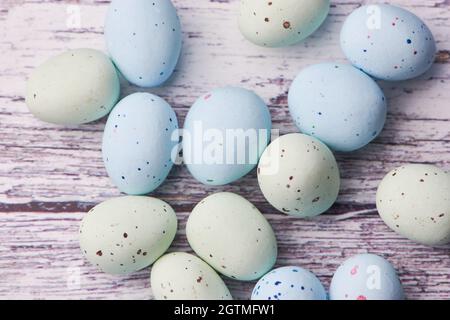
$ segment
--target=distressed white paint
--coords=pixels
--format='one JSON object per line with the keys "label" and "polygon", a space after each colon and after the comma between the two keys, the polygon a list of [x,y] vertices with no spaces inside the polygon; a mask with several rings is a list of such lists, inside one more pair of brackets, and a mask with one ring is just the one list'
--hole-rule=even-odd
{"label": "distressed white paint", "polygon": [[[31,116],[23,102],[26,77],[33,68],[49,57],[69,48],[88,47],[104,50],[103,21],[107,5],[106,1],[84,0],[78,1],[2,0],[0,6],[0,298],[151,298],[147,270],[125,279],[100,274],[80,258],[76,232],[84,209],[119,193],[108,179],[102,163],[100,149],[104,121],[77,127],[61,127],[43,123]],[[405,162],[431,162],[450,169],[450,2],[446,0],[391,0],[416,13],[425,20],[435,34],[440,52],[437,64],[423,77],[409,82],[381,84],[389,100],[388,122],[382,135],[368,147],[356,153],[337,155],[343,177],[343,185],[338,203],[329,214],[312,221],[297,220],[278,214],[264,201],[253,173],[239,182],[224,188],[213,188],[202,186],[190,177],[185,168],[175,168],[168,180],[156,194],[176,208],[182,221],[177,239],[172,250],[188,250],[184,234],[184,221],[189,211],[201,198],[214,191],[230,190],[245,196],[267,214],[277,233],[280,247],[279,265],[295,264],[309,268],[328,284],[334,270],[345,257],[354,253],[369,251],[386,255],[399,270],[409,298],[450,298],[450,258],[448,249],[430,249],[402,239],[392,232],[381,222],[374,209],[375,190],[379,180],[392,168]],[[290,48],[278,49],[261,48],[248,43],[239,33],[236,22],[238,1],[174,0],[184,29],[184,46],[181,60],[173,78],[165,87],[150,91],[167,99],[175,108],[182,123],[189,107],[200,95],[215,87],[231,84],[253,89],[269,104],[276,127],[284,133],[296,131],[288,115],[286,93],[292,80],[300,69],[310,64],[326,61],[346,61],[338,46],[340,28],[346,15],[360,4],[374,1],[334,0],[331,13],[323,27],[304,43]],[[252,284],[229,282],[235,298],[248,299]],[[80,6],[80,27],[68,12],[69,5]],[[141,89],[123,84],[123,96]],[[80,287],[73,279],[80,270]]]}

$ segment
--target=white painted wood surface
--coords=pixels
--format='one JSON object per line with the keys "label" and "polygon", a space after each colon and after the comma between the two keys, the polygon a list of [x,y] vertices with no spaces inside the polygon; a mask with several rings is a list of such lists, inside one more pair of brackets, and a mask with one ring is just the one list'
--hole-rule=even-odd
{"label": "white painted wood surface", "polygon": [[[79,221],[90,207],[119,193],[109,181],[102,163],[100,148],[104,121],[76,127],[61,127],[40,122],[29,113],[24,103],[25,81],[31,70],[49,57],[70,48],[88,47],[104,50],[103,23],[108,1],[1,0],[0,8],[0,298],[7,299],[151,299],[148,269],[126,278],[110,276],[98,272],[83,260],[78,246],[77,233]],[[393,167],[407,162],[434,163],[450,169],[450,0],[391,0],[423,18],[435,34],[439,50],[435,65],[427,74],[413,81],[381,84],[389,100],[389,115],[385,130],[375,142],[359,152],[337,155],[343,178],[343,185],[338,202],[329,213],[311,221],[293,219],[278,213],[265,202],[257,185],[254,173],[231,186],[216,188],[202,186],[190,177],[185,168],[176,167],[166,182],[154,195],[168,201],[176,210],[180,219],[179,233],[171,250],[189,250],[184,233],[185,222],[191,208],[207,194],[221,190],[234,191],[248,198],[267,215],[277,234],[280,251],[278,265],[296,264],[311,269],[328,285],[334,271],[344,258],[356,253],[371,252],[387,257],[397,268],[409,299],[450,299],[450,252],[448,248],[427,248],[403,239],[388,229],[378,217],[374,204],[375,191],[379,180]],[[236,17],[239,0],[174,0],[183,25],[184,45],[181,61],[173,78],[164,87],[150,91],[163,97],[173,105],[182,123],[189,107],[199,96],[216,87],[231,84],[252,89],[262,96],[270,106],[275,126],[284,133],[296,131],[288,115],[286,94],[292,79],[306,65],[326,61],[346,61],[339,48],[339,31],[345,17],[359,5],[370,1],[334,0],[330,16],[318,32],[301,44],[290,48],[270,49],[257,47],[244,40],[237,28]],[[237,299],[248,299],[253,284],[226,280]],[[80,9],[81,25],[73,25],[70,13]],[[123,83],[123,95],[143,90]]]}

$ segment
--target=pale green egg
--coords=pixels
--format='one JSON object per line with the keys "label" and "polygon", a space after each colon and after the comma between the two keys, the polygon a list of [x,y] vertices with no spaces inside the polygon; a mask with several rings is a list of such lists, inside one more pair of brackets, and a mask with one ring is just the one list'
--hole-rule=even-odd
{"label": "pale green egg", "polygon": [[129,274],[144,268],[150,265],[166,252],[174,239],[177,229],[177,218],[173,209],[165,202],[155,198],[135,196],[126,196],[108,200],[98,205],[88,212],[82,221],[80,229],[80,247],[87,260],[106,273],[115,274]]}
{"label": "pale green egg", "polygon": [[377,193],[377,208],[381,217],[390,228],[399,234],[414,241],[422,244],[434,246],[450,243],[450,175],[441,169],[433,165],[417,164],[411,164],[395,169],[386,175],[379,185]]}
{"label": "pale green egg", "polygon": [[151,285],[154,297],[158,300],[231,300],[232,296],[225,284],[218,274],[206,263],[197,257],[188,253],[178,252],[174,252],[166,255],[160,258],[154,265],[151,272]]}
{"label": "pale green egg", "polygon": [[186,228],[186,234],[188,241],[195,253],[220,273],[231,278],[246,281],[258,279],[272,268],[277,258],[277,242],[271,225],[254,205],[239,195],[227,192],[212,194],[200,202],[193,210],[189,217]]}
{"label": "pale green egg", "polygon": [[330,8],[330,0],[282,0],[272,1],[250,0],[242,0],[240,4],[239,25],[242,34],[250,41],[260,46],[275,47],[280,47],[292,45],[302,41],[315,32],[322,24],[328,15]]}
{"label": "pale green egg", "polygon": [[35,69],[27,81],[26,103],[31,112],[38,118],[43,121],[56,124],[73,125],[88,123],[100,119],[109,113],[119,99],[120,89],[119,77],[111,60],[102,52],[90,49],[78,49],[68,51],[50,59]]}

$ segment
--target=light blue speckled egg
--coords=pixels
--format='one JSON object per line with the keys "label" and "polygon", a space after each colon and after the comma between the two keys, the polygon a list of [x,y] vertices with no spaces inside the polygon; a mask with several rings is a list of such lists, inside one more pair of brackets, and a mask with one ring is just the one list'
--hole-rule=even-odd
{"label": "light blue speckled egg", "polygon": [[175,9],[170,0],[114,0],[110,5],[106,20],[105,33],[108,50],[115,64],[127,80],[133,84],[143,87],[154,87],[163,84],[172,74],[176,66],[181,51],[182,41],[181,25]]}
{"label": "light blue speckled egg", "polygon": [[380,134],[384,126],[387,113],[387,106],[386,99],[381,89],[369,76],[350,65],[330,63],[323,63],[310,66],[303,70],[292,83],[289,93],[289,109],[295,123],[302,132],[317,138],[336,151],[343,151],[347,152],[359,149],[367,145]]}
{"label": "light blue speckled egg", "polygon": [[330,287],[330,300],[402,300],[405,298],[402,286],[394,268],[388,261],[381,257],[373,254],[361,254],[352,257],[345,261],[337,270],[332,279]]}
{"label": "light blue speckled egg", "polygon": [[270,272],[260,279],[253,290],[251,299],[254,300],[327,300],[326,291],[318,278],[314,274],[309,271],[299,267],[281,267]]}
{"label": "light blue speckled egg", "polygon": [[252,91],[237,87],[225,87],[214,90],[198,99],[189,111],[185,121],[183,139],[183,150],[184,160],[191,174],[199,181],[208,185],[224,185],[235,181],[246,175],[256,166],[261,155],[267,146],[270,139],[271,129],[271,116],[268,108],[262,99]]}
{"label": "light blue speckled egg", "polygon": [[147,93],[135,93],[125,98],[118,103],[108,118],[103,137],[103,159],[108,173],[113,182],[122,192],[132,195],[142,195],[151,192],[161,185],[168,175],[173,165],[173,160],[177,153],[178,139],[178,124],[176,114],[168,103],[157,96]]}
{"label": "light blue speckled egg", "polygon": [[408,11],[398,7],[386,4],[378,4],[359,7],[346,20],[341,32],[341,45],[345,54],[352,64],[374,77],[379,79],[397,81],[410,79],[419,76],[427,71],[433,64],[436,52],[436,43],[430,30],[420,18]]}

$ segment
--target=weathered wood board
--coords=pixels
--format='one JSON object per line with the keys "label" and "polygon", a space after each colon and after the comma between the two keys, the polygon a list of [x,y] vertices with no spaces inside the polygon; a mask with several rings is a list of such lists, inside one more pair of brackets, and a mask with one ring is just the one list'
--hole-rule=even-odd
{"label": "weathered wood board", "polygon": [[[46,59],[69,48],[90,47],[104,50],[103,23],[108,1],[1,0],[0,8],[0,299],[151,299],[148,269],[126,278],[105,275],[97,271],[82,258],[78,245],[77,234],[79,221],[90,207],[119,193],[109,180],[102,163],[100,147],[105,120],[92,124],[74,127],[60,127],[40,122],[29,113],[24,103],[24,91],[26,79],[31,70]],[[328,285],[334,271],[344,258],[356,253],[373,252],[388,258],[397,268],[409,299],[450,299],[450,248],[428,248],[403,239],[388,229],[378,216],[374,204],[375,193],[378,182],[391,168],[404,163],[433,163],[450,169],[450,0],[391,0],[423,18],[435,34],[439,50],[435,65],[427,74],[413,81],[381,84],[389,100],[389,115],[385,130],[375,142],[359,152],[337,155],[344,183],[338,202],[327,214],[310,221],[294,219],[275,212],[265,201],[258,187],[254,173],[227,187],[205,187],[194,180],[183,166],[175,168],[166,182],[154,195],[168,201],[176,210],[180,219],[179,233],[171,250],[189,251],[184,232],[185,221],[192,207],[205,196],[213,192],[225,190],[239,193],[250,200],[267,215],[277,234],[280,252],[278,265],[296,264],[311,269]],[[339,47],[339,32],[344,19],[357,6],[370,1],[340,0],[333,1],[331,14],[320,30],[302,44],[290,48],[272,49],[256,47],[245,40],[238,31],[236,17],[239,0],[174,0],[183,25],[184,45],[181,60],[173,77],[164,87],[149,91],[160,95],[173,105],[182,123],[191,104],[200,96],[213,88],[225,85],[239,85],[256,91],[270,105],[275,127],[285,133],[297,131],[289,117],[287,106],[287,91],[293,78],[304,66],[325,61],[346,61]],[[227,281],[235,298],[248,300],[253,283]],[[123,96],[143,90],[123,83]],[[81,20],[79,25],[75,15],[79,11]]]}

